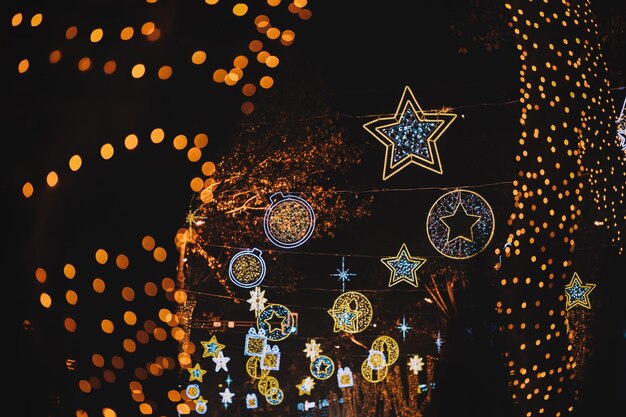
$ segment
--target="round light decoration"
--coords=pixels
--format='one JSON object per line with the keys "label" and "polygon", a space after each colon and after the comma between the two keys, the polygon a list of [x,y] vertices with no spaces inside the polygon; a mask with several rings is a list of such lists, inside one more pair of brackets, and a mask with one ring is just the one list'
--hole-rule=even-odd
{"label": "round light decoration", "polygon": [[197,398],[200,394],[200,388],[198,384],[189,384],[187,387],[185,392],[188,398],[193,400]]}
{"label": "round light decoration", "polygon": [[261,358],[258,356],[250,356],[246,363],[246,370],[249,376],[254,379],[260,379],[266,376],[270,373],[270,370],[264,370],[260,368],[260,362]]}
{"label": "round light decoration", "polygon": [[266,209],[263,223],[265,234],[272,243],[281,248],[293,248],[301,245],[311,237],[315,227],[315,214],[310,204],[305,200],[298,196],[277,192],[270,197],[271,205]]}
{"label": "round light decoration", "polygon": [[313,376],[318,379],[323,380],[330,378],[333,374],[335,369],[335,365],[333,361],[328,356],[324,355],[319,355],[315,360],[311,361],[310,367],[310,371]]}
{"label": "round light decoration", "polygon": [[373,315],[373,310],[370,301],[361,293],[354,291],[349,291],[341,294],[335,301],[332,308],[328,312],[334,320],[334,332],[344,331],[350,333],[357,333],[362,331],[369,326]]}
{"label": "round light decoration", "polygon": [[366,381],[373,383],[377,383],[383,381],[386,377],[388,373],[388,366],[385,366],[380,369],[373,369],[369,364],[368,358],[362,362],[361,367],[361,374]]}
{"label": "round light decoration", "polygon": [[294,329],[293,325],[294,321],[292,314],[288,308],[279,304],[268,304],[265,308],[259,315],[257,319],[257,328],[264,331],[268,340],[277,341],[285,339],[292,333]]}
{"label": "round light decoration", "polygon": [[465,259],[473,257],[485,249],[490,242],[494,232],[494,217],[491,207],[479,194],[469,190],[457,189],[443,195],[431,206],[427,219],[426,226],[427,234],[431,243],[440,254],[453,259]]}
{"label": "round light decoration", "polygon": [[274,387],[270,388],[265,396],[267,402],[271,405],[276,405],[280,404],[283,400],[284,398],[284,394],[281,388],[277,387]]}
{"label": "round light decoration", "polygon": [[367,358],[367,365],[373,370],[378,371],[387,366],[387,360],[383,352],[375,349],[371,349]]}
{"label": "round light decoration", "polygon": [[266,266],[265,262],[261,256],[262,254],[261,250],[255,248],[253,249],[247,249],[239,252],[231,258],[229,266],[229,276],[231,281],[235,284],[243,288],[251,288],[259,285],[265,277],[266,270]]}
{"label": "round light decoration", "polygon": [[257,386],[258,390],[262,395],[266,396],[271,388],[279,388],[279,382],[276,378],[272,376],[267,375],[259,379]]}
{"label": "round light decoration", "polygon": [[378,336],[372,343],[372,350],[382,352],[387,362],[387,366],[393,365],[397,360],[399,356],[399,346],[395,339],[391,337],[387,336]]}
{"label": "round light decoration", "polygon": [[208,409],[207,402],[205,401],[198,401],[195,406],[195,411],[199,414],[204,414],[206,413]]}

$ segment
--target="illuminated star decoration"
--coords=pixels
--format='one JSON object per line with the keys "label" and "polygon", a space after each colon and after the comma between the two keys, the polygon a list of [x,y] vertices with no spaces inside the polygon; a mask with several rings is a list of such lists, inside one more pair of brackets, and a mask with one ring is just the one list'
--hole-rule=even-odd
{"label": "illuminated star decoration", "polygon": [[311,394],[311,390],[314,388],[315,382],[313,378],[309,376],[306,376],[301,382],[301,383],[296,385],[299,391],[299,396],[301,396],[305,394],[309,395]]}
{"label": "illuminated star decoration", "polygon": [[473,227],[480,221],[481,217],[480,215],[469,214],[461,202],[460,201],[452,214],[440,217],[440,221],[444,223],[448,230],[447,239],[448,242],[458,238],[464,239],[469,242],[474,242],[473,231]]}
{"label": "illuminated star decoration", "polygon": [[307,347],[302,351],[306,353],[306,357],[310,359],[312,361],[316,359],[320,354],[322,352],[321,347],[321,345],[316,342],[315,339],[312,339],[304,345]]}
{"label": "illuminated star decoration", "polygon": [[225,381],[227,385],[227,387],[230,387],[230,385],[232,382],[232,380],[229,374],[228,374],[226,379]]}
{"label": "illuminated star decoration", "polygon": [[595,288],[597,284],[583,284],[577,273],[575,272],[569,284],[565,286],[566,304],[566,311],[576,306],[580,306],[591,310],[591,303],[590,305],[589,295]]}
{"label": "illuminated star decoration", "polygon": [[224,405],[226,409],[227,408],[229,403],[232,403],[232,398],[234,397],[234,393],[231,392],[227,386],[224,391],[219,393],[222,398],[221,401]]}
{"label": "illuminated star decoration", "polygon": [[356,330],[356,323],[355,319],[358,317],[358,312],[350,309],[349,305],[345,304],[341,306],[341,309],[333,309],[329,311],[332,316],[334,320],[334,331],[337,332],[343,330],[352,333]]}
{"label": "illuminated star decoration", "polygon": [[341,269],[337,269],[337,273],[331,274],[329,275],[333,276],[337,276],[338,278],[342,283],[342,292],[346,291],[345,290],[345,285],[346,281],[350,281],[350,276],[355,276],[358,274],[349,272],[349,271],[350,270],[345,268],[345,257],[342,257],[342,265]]}
{"label": "illuminated star decoration", "polygon": [[403,314],[403,318],[401,324],[398,326],[396,327],[400,330],[401,334],[402,332],[403,340],[405,340],[406,335],[411,328],[412,330],[412,327],[408,326],[406,322],[405,316]]}
{"label": "illuminated star decoration", "polygon": [[250,297],[247,301],[250,305],[249,311],[255,311],[255,317],[258,317],[260,312],[265,308],[265,304],[268,300],[264,297],[265,291],[260,289],[260,287],[256,287],[250,291]]}
{"label": "illuminated star decoration", "polygon": [[620,115],[617,120],[617,134],[620,146],[622,151],[626,152],[626,116],[625,112],[626,104],[626,97],[624,103],[621,110]]}
{"label": "illuminated star decoration", "polygon": [[215,362],[215,372],[217,372],[221,369],[222,369],[227,372],[228,372],[227,364],[230,360],[230,358],[224,356],[223,352],[220,351],[217,356],[217,357],[211,359]]}
{"label": "illuminated star decoration", "polygon": [[426,259],[417,257],[412,257],[409,252],[405,243],[403,243],[399,252],[395,257],[382,258],[381,260],[384,265],[392,271],[390,277],[388,286],[390,287],[404,281],[418,288],[417,270],[426,262]]}
{"label": "illuminated star decoration", "polygon": [[218,355],[225,346],[225,345],[219,343],[214,334],[209,341],[201,341],[201,345],[204,347],[204,351],[202,357],[209,357],[207,356],[215,357]]}
{"label": "illuminated star decoration", "polygon": [[440,331],[437,332],[437,337],[435,341],[435,345],[436,343],[438,353],[440,353],[441,348],[443,344],[443,340],[441,337]]}
{"label": "illuminated star decoration", "polygon": [[410,88],[406,86],[394,116],[376,119],[363,125],[366,130],[385,146],[385,159],[383,171],[383,180],[386,180],[410,164],[414,164],[439,174],[443,173],[436,142],[456,118],[456,114],[441,111],[437,112],[424,112],[416,101]]}
{"label": "illuminated star decoration", "polygon": [[187,368],[187,369],[190,374],[189,381],[193,381],[196,380],[200,382],[202,382],[203,378],[203,376],[207,371],[201,368],[199,363],[195,363],[197,364],[192,368]]}
{"label": "illuminated star decoration", "polygon": [[416,376],[420,370],[421,371],[423,368],[424,363],[422,358],[418,355],[417,354],[413,356],[412,356],[408,362],[409,368]]}

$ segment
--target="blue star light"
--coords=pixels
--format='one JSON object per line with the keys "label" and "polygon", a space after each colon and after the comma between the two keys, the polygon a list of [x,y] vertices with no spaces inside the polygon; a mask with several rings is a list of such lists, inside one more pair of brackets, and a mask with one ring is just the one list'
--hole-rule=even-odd
{"label": "blue star light", "polygon": [[431,122],[420,122],[411,107],[407,107],[405,113],[403,114],[399,124],[380,129],[380,131],[392,139],[395,144],[393,151],[392,160],[394,165],[413,154],[426,159],[430,159],[430,152],[428,148],[427,140],[438,124]]}
{"label": "blue star light", "polygon": [[354,276],[358,275],[355,273],[351,273],[348,271],[350,270],[345,268],[345,257],[342,257],[342,265],[341,269],[337,269],[337,273],[333,274],[329,274],[332,276],[337,276],[338,278],[342,283],[342,292],[346,291],[345,290],[345,283],[350,280],[349,276]]}
{"label": "blue star light", "polygon": [[401,324],[398,326],[396,327],[400,330],[401,334],[402,332],[403,340],[405,340],[406,335],[411,328],[412,330],[412,327],[408,326],[406,322],[405,316],[403,314],[403,318]]}

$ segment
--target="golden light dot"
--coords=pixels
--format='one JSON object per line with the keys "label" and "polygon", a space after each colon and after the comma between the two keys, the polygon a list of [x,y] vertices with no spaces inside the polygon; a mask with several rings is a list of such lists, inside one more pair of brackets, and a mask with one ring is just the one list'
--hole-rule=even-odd
{"label": "golden light dot", "polygon": [[82,72],[84,72],[88,71],[91,67],[92,63],[90,58],[88,57],[82,57],[78,62],[78,70]]}
{"label": "golden light dot", "polygon": [[108,319],[103,319],[101,322],[101,328],[103,332],[109,334],[113,333],[114,329],[114,325],[112,321]]}
{"label": "golden light dot", "polygon": [[127,135],[124,141],[124,143],[125,147],[129,150],[131,150],[135,149],[138,145],[138,137],[134,134],[130,134],[128,135]]}
{"label": "golden light dot", "polygon": [[266,35],[268,38],[274,40],[276,39],[280,36],[280,32],[281,33],[279,29],[275,27],[274,27],[267,29]]}
{"label": "golden light dot", "polygon": [[33,195],[34,189],[33,185],[29,182],[25,182],[22,188],[22,194],[23,194],[25,198],[29,198]]}
{"label": "golden light dot", "polygon": [[68,290],[66,293],[66,301],[71,305],[75,305],[78,301],[78,296],[76,292],[72,290]]}
{"label": "golden light dot", "polygon": [[[177,414],[186,415],[191,413],[191,410],[188,404],[184,403],[180,403],[176,405]],[[204,0],[207,1],[209,0]]]}
{"label": "golden light dot", "polygon": [[256,90],[256,86],[255,85],[251,83],[246,83],[242,88],[242,94],[249,97],[255,94]]}
{"label": "golden light dot", "polygon": [[168,277],[165,277],[161,282],[161,287],[167,292],[171,292],[174,290],[175,286],[174,280]]}
{"label": "golden light dot", "polygon": [[179,341],[183,340],[186,336],[185,331],[182,329],[178,327],[174,328],[171,330],[172,336],[175,340]]}
{"label": "golden light dot", "polygon": [[129,264],[129,260],[127,256],[123,254],[121,254],[116,257],[116,264],[118,268],[123,270],[128,268]]}
{"label": "golden light dot", "polygon": [[46,293],[44,292],[43,291],[39,297],[39,301],[43,307],[44,306],[46,308],[50,308],[50,307],[52,304],[52,298]]}
{"label": "golden light dot", "polygon": [[96,293],[102,293],[104,292],[106,287],[105,283],[102,279],[98,278],[95,278],[92,283],[92,287]]}
{"label": "golden light dot", "polygon": [[291,30],[285,30],[281,35],[281,40],[287,43],[292,43],[295,39],[295,32]]}
{"label": "golden light dot", "polygon": [[142,344],[147,344],[149,341],[149,335],[143,330],[139,330],[138,332],[137,330],[136,337],[137,341]]}
{"label": "golden light dot", "polygon": [[167,256],[167,253],[165,249],[161,247],[158,247],[154,249],[153,256],[156,261],[160,262],[164,262]]}
{"label": "golden light dot", "polygon": [[257,55],[257,61],[260,63],[265,63],[270,54],[268,51],[260,51]]}
{"label": "golden light dot", "polygon": [[158,289],[157,285],[153,282],[147,282],[144,286],[144,292],[149,296],[156,296],[158,292]]}
{"label": "golden light dot", "polygon": [[250,42],[248,47],[250,51],[257,53],[258,52],[263,48],[263,43],[259,40],[254,40]]}
{"label": "golden light dot", "polygon": [[155,29],[156,25],[152,22],[148,21],[149,22],[145,22],[141,27],[141,33],[146,36],[151,34]]}
{"label": "golden light dot", "polygon": [[142,64],[137,64],[135,65],[134,65],[131,71],[131,73],[132,77],[136,79],[140,78],[144,76],[146,70],[144,65]]}
{"label": "golden light dot", "polygon": [[38,26],[42,23],[43,17],[44,16],[40,13],[36,13],[38,14],[33,15],[30,22],[31,26],[34,27]]}
{"label": "golden light dot", "polygon": [[113,371],[106,369],[103,373],[103,378],[106,382],[110,383],[114,383],[116,379],[115,373]]}
{"label": "golden light dot", "polygon": [[277,67],[279,63],[279,61],[278,57],[271,55],[266,59],[265,63],[268,67],[273,68]]}
{"label": "golden light dot", "polygon": [[260,82],[260,86],[265,89],[268,89],[272,87],[274,83],[274,81],[272,77],[268,76],[265,76],[261,78]]}
{"label": "golden light dot", "polygon": [[278,6],[281,2],[281,0],[267,0],[267,4],[273,7]]}
{"label": "golden light dot", "polygon": [[76,271],[74,266],[70,264],[66,264],[64,267],[63,271],[66,278],[71,279],[73,279],[76,275]]}
{"label": "golden light dot", "polygon": [[93,365],[100,368],[104,366],[104,357],[100,354],[95,353],[93,354],[92,355],[92,361]]}
{"label": "golden light dot", "polygon": [[114,153],[114,149],[112,145],[108,143],[102,146],[100,150],[101,157],[105,160],[111,159],[113,157]]}
{"label": "golden light dot", "polygon": [[109,408],[103,408],[102,412],[103,416],[104,417],[117,417],[117,415],[115,411],[113,409]]}
{"label": "golden light dot", "polygon": [[227,75],[228,74],[226,70],[222,69],[217,69],[219,70],[214,71],[213,76],[213,80],[218,83],[223,83]]}
{"label": "golden light dot", "polygon": [[103,39],[103,31],[101,28],[97,28],[92,31],[90,35],[90,40],[92,43],[96,43]]}
{"label": "golden light dot", "polygon": [[246,14],[248,10],[248,6],[244,3],[239,3],[235,4],[232,10],[233,14],[237,16],[242,16]]}
{"label": "golden light dot", "polygon": [[309,20],[312,16],[312,12],[308,9],[303,9],[298,12],[298,17],[302,19],[303,20]]}
{"label": "golden light dot", "polygon": [[114,73],[116,71],[117,67],[116,61],[114,60],[107,60],[103,66],[103,71],[106,75],[110,75]]}
{"label": "golden light dot", "polygon": [[[211,202],[213,199],[213,193],[207,188],[206,188],[201,191],[200,196],[201,201],[206,204],[207,203]],[[188,237],[186,236],[184,237],[188,239]]]}
{"label": "golden light dot", "polygon": [[77,327],[76,323],[74,319],[67,317],[69,318],[65,318],[64,323],[65,330],[71,333],[75,332]]}
{"label": "golden light dot", "polygon": [[108,253],[103,249],[98,249],[95,254],[95,258],[98,263],[103,265],[104,264],[108,261]]}
{"label": "golden light dot", "polygon": [[137,321],[137,317],[135,313],[131,311],[126,311],[124,314],[124,322],[129,325],[135,325]]}
{"label": "golden light dot", "polygon": [[166,80],[170,78],[171,78],[173,71],[171,66],[166,65],[161,67],[160,67],[158,71],[158,78],[162,80]]}
{"label": "golden light dot", "polygon": [[173,145],[175,149],[180,150],[184,149],[187,145],[187,139],[185,135],[180,134],[176,136],[175,137],[173,141]]}
{"label": "golden light dot", "polygon": [[[82,392],[87,393],[91,392],[91,387],[90,383],[86,380],[80,380],[79,383],[79,388]],[[79,417],[78,411],[77,413],[77,417]]]}
{"label": "golden light dot", "polygon": [[133,289],[129,287],[124,287],[122,290],[122,297],[124,300],[129,302],[133,300],[135,296],[135,293]]}
{"label": "golden light dot", "polygon": [[53,50],[49,55],[48,59],[50,64],[55,64],[59,62],[62,56],[61,51],[59,50]]}
{"label": "golden light dot", "polygon": [[152,407],[147,403],[141,403],[139,407],[140,412],[145,415],[148,414],[152,414]]}
{"label": "golden light dot", "polygon": [[129,384],[130,389],[132,394],[138,394],[142,392],[143,390],[142,384],[140,382],[136,381],[131,381]]}
{"label": "golden light dot", "polygon": [[165,134],[163,129],[159,128],[156,128],[151,132],[150,137],[151,141],[156,144],[160,143],[164,140]]}
{"label": "golden light dot", "polygon": [[234,72],[229,72],[226,76],[224,82],[228,85],[230,86],[235,85],[240,78],[238,74]]}
{"label": "golden light dot", "polygon": [[253,105],[255,104],[250,101],[246,101],[242,103],[241,108],[242,113],[246,115],[250,115],[254,110],[255,106]]}
{"label": "golden light dot", "polygon": [[201,149],[207,146],[208,142],[208,136],[204,133],[198,133],[194,138],[194,144],[196,147]]}
{"label": "golden light dot", "polygon": [[193,64],[199,65],[205,62],[206,60],[206,52],[200,50],[196,51],[192,54],[191,60]]}
{"label": "golden light dot", "polygon": [[154,31],[147,35],[147,40],[150,41],[157,41],[160,37],[161,32],[160,29],[156,28],[155,27]]}
{"label": "golden light dot", "polygon": [[241,69],[245,68],[248,64],[248,59],[246,56],[240,55],[233,60],[233,64],[235,68]]}
{"label": "golden light dot", "polygon": [[47,274],[45,270],[44,269],[39,267],[35,271],[35,277],[38,282],[43,283],[45,282],[47,278]]}
{"label": "golden light dot", "polygon": [[175,403],[181,401],[182,396],[181,395],[177,390],[169,390],[167,394],[168,398],[170,401]]}
{"label": "golden light dot", "polygon": [[18,26],[22,23],[23,17],[22,13],[15,13],[17,14],[13,15],[11,22],[11,25],[14,27]]}
{"label": "golden light dot", "polygon": [[203,182],[201,178],[197,177],[194,177],[190,182],[190,187],[194,192],[198,192],[202,189],[203,185]]}
{"label": "golden light dot", "polygon": [[134,35],[134,29],[131,27],[124,27],[120,32],[120,39],[126,41],[131,39]]}
{"label": "golden light dot", "polygon": [[114,356],[111,361],[114,368],[119,369],[123,369],[124,367],[124,361],[122,357],[118,356]]}
{"label": "golden light dot", "polygon": [[158,328],[154,330],[154,338],[159,341],[163,341],[167,338],[167,334],[165,330],[162,328]]}
{"label": "golden light dot", "polygon": [[304,8],[307,4],[307,0],[294,0],[294,5],[298,7],[299,8]]}
{"label": "golden light dot", "polygon": [[202,154],[201,150],[197,147],[193,147],[189,149],[187,153],[187,157],[190,162],[196,162],[201,158]]}
{"label": "golden light dot", "polygon": [[130,353],[134,352],[136,350],[136,346],[135,342],[131,339],[125,339],[123,342],[123,346],[124,350]]}
{"label": "golden light dot", "polygon": [[174,299],[180,304],[182,304],[186,302],[187,298],[187,294],[186,292],[181,290],[177,290],[174,295]]}
{"label": "golden light dot", "polygon": [[57,173],[54,171],[50,171],[47,176],[46,179],[46,181],[49,187],[53,187],[57,185],[59,179]]}
{"label": "golden light dot", "polygon": [[148,235],[146,235],[142,240],[142,242],[141,243],[144,250],[151,251],[155,246],[155,241],[153,237]]}
{"label": "golden light dot", "polygon": [[73,171],[77,171],[81,167],[82,163],[82,158],[78,155],[73,155],[70,159],[68,164],[70,169]]}

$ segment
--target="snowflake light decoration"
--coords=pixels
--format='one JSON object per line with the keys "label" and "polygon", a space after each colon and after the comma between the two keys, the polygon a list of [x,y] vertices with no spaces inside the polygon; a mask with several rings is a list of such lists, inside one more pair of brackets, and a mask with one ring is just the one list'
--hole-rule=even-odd
{"label": "snowflake light decoration", "polygon": [[404,315],[403,316],[402,321],[399,326],[396,327],[400,330],[404,341],[405,340],[407,332],[413,328],[409,326],[408,325],[406,322],[406,319]]}
{"label": "snowflake light decoration", "polygon": [[316,359],[321,353],[322,352],[321,347],[321,345],[317,343],[315,339],[312,339],[304,345],[307,347],[302,351],[306,353],[306,357],[310,359],[312,361]]}
{"label": "snowflake light decoration", "polygon": [[435,249],[444,256],[454,259],[465,259],[470,258],[483,251],[490,242],[494,232],[495,224],[494,216],[491,208],[484,198],[471,190],[457,189],[446,193],[437,199],[435,203],[430,208],[426,223],[426,229],[429,240]]}
{"label": "snowflake light decoration", "polygon": [[265,290],[261,290],[259,286],[250,291],[250,297],[247,301],[250,305],[249,311],[255,311],[255,317],[258,317],[261,311],[265,309],[265,304],[268,300],[265,297]]}
{"label": "snowflake light decoration", "polygon": [[337,273],[331,274],[329,275],[333,276],[337,276],[339,281],[341,281],[342,285],[342,292],[346,291],[345,290],[345,285],[347,281],[350,281],[350,277],[352,276],[356,276],[358,274],[349,272],[349,271],[350,270],[345,268],[345,257],[342,257],[342,260],[341,269],[337,269]]}
{"label": "snowflake light decoration", "polygon": [[418,372],[422,371],[424,364],[423,360],[420,356],[416,354],[411,357],[408,363],[410,371],[411,370],[417,376]]}

